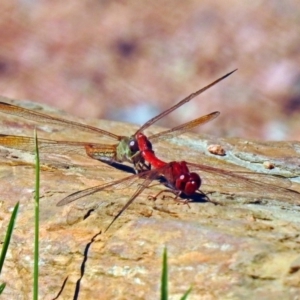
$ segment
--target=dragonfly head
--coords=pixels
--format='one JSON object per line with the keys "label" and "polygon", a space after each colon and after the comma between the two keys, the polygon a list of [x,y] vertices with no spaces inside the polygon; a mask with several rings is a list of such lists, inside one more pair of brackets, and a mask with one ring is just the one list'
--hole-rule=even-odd
{"label": "dragonfly head", "polygon": [[179,176],[175,183],[175,187],[179,190],[183,192],[187,195],[191,195],[195,193],[199,188],[201,184],[201,180],[199,175],[197,173],[191,172],[193,173],[186,173]]}
{"label": "dragonfly head", "polygon": [[139,150],[139,148],[137,140],[133,137],[131,137],[128,142],[128,146],[130,151],[132,154],[132,155],[136,154]]}
{"label": "dragonfly head", "polygon": [[[131,163],[134,164],[134,168],[137,173],[150,170],[151,168],[150,164],[148,164],[142,156],[141,153],[137,139],[133,136],[129,137],[124,136],[120,141],[118,145],[116,150],[117,160],[118,162],[122,162],[126,161]],[[149,142],[151,147],[152,147],[151,143]]]}
{"label": "dragonfly head", "polygon": [[138,144],[135,138],[133,137],[123,137],[117,146],[116,153],[118,162],[122,162],[126,161],[128,162],[132,162],[132,157],[138,153],[139,151]]}

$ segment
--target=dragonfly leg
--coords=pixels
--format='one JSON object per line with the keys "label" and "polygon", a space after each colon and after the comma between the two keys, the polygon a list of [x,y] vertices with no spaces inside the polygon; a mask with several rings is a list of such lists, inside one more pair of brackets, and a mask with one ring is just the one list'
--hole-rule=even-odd
{"label": "dragonfly leg", "polygon": [[131,157],[131,158],[134,165],[135,171],[136,169],[136,173],[140,173],[142,172],[149,171],[151,169],[151,165],[145,161],[140,152],[138,152]]}
{"label": "dragonfly leg", "polygon": [[138,163],[134,165],[137,172],[138,173],[146,172],[147,171],[151,170],[151,165],[149,164],[144,163],[146,162],[138,162]]}
{"label": "dragonfly leg", "polygon": [[189,199],[178,199],[178,196],[180,196],[180,192],[172,199],[175,201],[179,204],[185,204],[190,208],[191,208],[189,204],[189,202],[193,201],[192,200],[188,198]]}
{"label": "dragonfly leg", "polygon": [[156,201],[156,200],[160,194],[167,192],[175,194],[174,193],[174,191],[170,190],[163,190],[161,191],[154,196],[155,195],[152,195],[148,196],[148,199],[151,200]]}
{"label": "dragonfly leg", "polygon": [[222,204],[216,201],[215,201],[208,197],[208,195],[200,190],[198,190],[199,194],[203,195],[203,196],[207,202],[209,202],[215,205],[222,205]]}
{"label": "dragonfly leg", "polygon": [[154,196],[152,195],[148,196],[148,199],[151,200],[155,201],[158,197],[160,195],[164,193],[171,193],[176,196],[169,196],[163,195],[162,198],[163,200],[167,198],[170,198],[177,202],[179,205],[179,203],[186,204],[190,207],[188,203],[192,200],[188,199],[178,199],[181,193],[180,191],[175,191],[167,189],[161,191]]}

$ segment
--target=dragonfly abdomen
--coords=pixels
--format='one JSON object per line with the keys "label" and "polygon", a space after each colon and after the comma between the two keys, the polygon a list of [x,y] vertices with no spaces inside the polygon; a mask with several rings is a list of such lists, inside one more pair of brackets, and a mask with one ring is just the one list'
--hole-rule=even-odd
{"label": "dragonfly abdomen", "polygon": [[100,147],[88,144],[84,146],[86,147],[85,148],[87,155],[94,159],[99,160],[104,162],[108,162],[113,163],[111,162],[116,162],[116,150],[114,146],[115,145],[103,145],[100,149]]}

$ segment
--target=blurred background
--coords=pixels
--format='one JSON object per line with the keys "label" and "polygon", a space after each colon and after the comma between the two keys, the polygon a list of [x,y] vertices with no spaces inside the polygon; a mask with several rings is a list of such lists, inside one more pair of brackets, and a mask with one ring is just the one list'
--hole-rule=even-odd
{"label": "blurred background", "polygon": [[216,110],[221,111],[221,116],[197,131],[220,136],[234,136],[246,138],[277,140],[300,140],[300,0],[264,0],[247,1],[229,0],[141,1],[82,0],[78,1],[38,0],[1,0],[0,5],[0,95],[17,99],[26,99],[53,106],[83,118],[102,118],[141,124],[193,92],[236,68],[237,72],[162,120],[159,125],[172,127]]}

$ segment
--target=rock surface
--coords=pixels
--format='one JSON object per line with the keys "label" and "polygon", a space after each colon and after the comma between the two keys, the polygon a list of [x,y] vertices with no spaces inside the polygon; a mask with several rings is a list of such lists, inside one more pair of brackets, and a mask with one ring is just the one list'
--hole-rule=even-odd
{"label": "rock surface", "polygon": [[[185,160],[231,171],[253,171],[272,175],[252,175],[263,185],[237,182],[218,175],[201,174],[203,181],[202,191],[219,204],[193,202],[186,205],[177,203],[169,198],[150,201],[148,195],[155,195],[163,186],[157,185],[145,190],[105,234],[97,234],[104,229],[137,188],[136,184],[129,187],[120,186],[84,198],[64,207],[57,207],[56,203],[64,197],[76,191],[128,176],[126,173],[77,153],[64,153],[60,155],[51,149],[42,150],[41,193],[40,268],[40,299],[53,299],[60,293],[58,299],[159,299],[162,256],[163,247],[167,246],[169,259],[169,286],[171,299],[178,299],[189,287],[194,286],[189,299],[300,299],[300,196],[285,189],[289,188],[300,192],[300,142],[261,142],[229,138],[217,139],[206,135],[184,134],[176,138],[153,145],[158,156],[166,160]],[[13,207],[20,200],[20,211],[1,279],[7,283],[4,293],[4,299],[30,299],[32,291],[34,208],[34,168],[32,155],[23,151],[0,147],[0,161],[1,241]],[[99,141],[112,142],[70,129],[39,125],[38,130],[39,137],[62,140]],[[0,114],[1,133],[32,136],[35,124],[26,120]],[[133,133],[136,128],[131,125],[107,121],[93,121],[87,123],[118,134]],[[227,154],[223,157],[210,154],[207,150],[207,145],[217,144],[223,147]],[[73,119],[73,118],[28,102],[27,107]],[[267,160],[276,167],[270,170],[263,167]],[[146,134],[159,132],[161,128],[153,126]]]}

